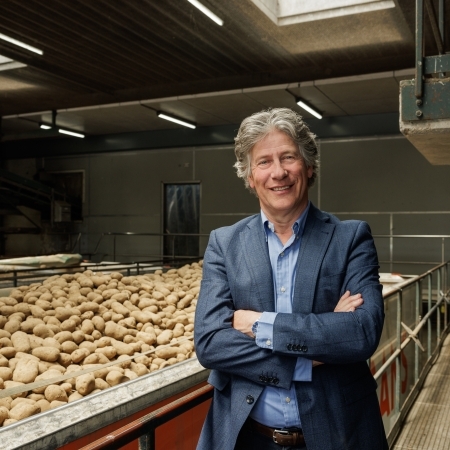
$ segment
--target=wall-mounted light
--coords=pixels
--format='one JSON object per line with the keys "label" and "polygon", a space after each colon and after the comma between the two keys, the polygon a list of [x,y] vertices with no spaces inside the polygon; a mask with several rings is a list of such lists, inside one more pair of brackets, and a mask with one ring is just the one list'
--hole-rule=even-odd
{"label": "wall-mounted light", "polygon": [[203,4],[196,0],[186,0],[198,9],[217,24],[220,26],[224,25],[222,24],[225,22],[221,19],[205,6]]}
{"label": "wall-mounted light", "polygon": [[192,129],[196,129],[196,124],[192,122],[187,121],[160,111],[157,111],[156,113],[158,117],[187,127]]}
{"label": "wall-mounted light", "polygon": [[15,39],[8,36],[0,33],[0,39],[25,49],[31,52],[38,53],[36,54],[43,55],[43,51],[39,49],[34,47]]}
{"label": "wall-mounted light", "polygon": [[319,119],[322,119],[322,114],[320,113],[315,109],[309,105],[302,99],[300,98],[296,98],[296,102],[298,106],[299,106],[311,114],[315,117]]}
{"label": "wall-mounted light", "polygon": [[61,128],[59,128],[58,131],[59,133],[68,135],[80,138],[84,138],[85,136],[84,134],[76,132]]}

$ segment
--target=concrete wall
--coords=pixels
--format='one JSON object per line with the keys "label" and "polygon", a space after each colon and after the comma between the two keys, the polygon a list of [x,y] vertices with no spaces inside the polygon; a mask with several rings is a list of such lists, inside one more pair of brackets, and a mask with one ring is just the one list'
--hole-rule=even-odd
{"label": "concrete wall", "polygon": [[[118,236],[115,241],[111,236],[100,237],[104,232],[162,233],[162,182],[190,182],[197,181],[201,183],[201,233],[208,234],[212,229],[232,223],[259,210],[257,199],[246,190],[233,169],[234,155],[232,146],[220,147],[206,147],[109,153],[69,157],[51,157],[38,162],[50,171],[83,170],[85,174],[85,197],[83,207],[83,221],[75,226],[75,231],[83,232],[79,250],[84,254],[91,254],[97,247],[97,254],[93,259],[114,260],[125,261],[146,260],[161,253],[161,238],[149,236]],[[310,199],[324,210],[335,213],[342,219],[355,218],[368,221],[375,235],[399,234],[450,235],[450,166],[431,166],[421,154],[403,137],[392,136],[388,138],[364,138],[321,141],[321,167],[318,183],[310,192]],[[432,266],[424,264],[391,266],[388,262],[391,256],[398,261],[439,262],[442,256],[442,239],[394,239],[393,244],[388,238],[375,238],[380,260],[387,262],[382,264],[382,271],[396,271],[404,273],[420,273]],[[9,254],[23,254],[27,246],[33,254],[38,251],[37,237],[21,236],[19,245],[16,237],[10,237],[6,243]],[[9,169],[22,175],[32,176],[34,160],[12,160],[7,163]],[[450,239],[446,239],[444,259],[450,259]],[[205,236],[201,241],[201,252],[205,248],[207,241]]]}

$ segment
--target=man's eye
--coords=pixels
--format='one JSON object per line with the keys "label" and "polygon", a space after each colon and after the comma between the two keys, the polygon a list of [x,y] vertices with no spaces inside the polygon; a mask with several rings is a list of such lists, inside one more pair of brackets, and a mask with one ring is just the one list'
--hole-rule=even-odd
{"label": "man's eye", "polygon": [[258,166],[264,166],[268,164],[268,161],[266,160],[262,160],[258,162]]}

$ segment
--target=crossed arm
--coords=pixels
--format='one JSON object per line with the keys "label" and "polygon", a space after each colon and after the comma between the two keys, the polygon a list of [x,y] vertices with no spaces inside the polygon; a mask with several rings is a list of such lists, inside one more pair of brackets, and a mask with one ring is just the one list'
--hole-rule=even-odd
{"label": "crossed arm", "polygon": [[[233,320],[232,324],[233,328],[253,338],[254,336],[252,332],[252,326],[261,316],[262,312],[247,310],[236,310],[233,316]],[[351,296],[350,291],[346,291],[339,301],[334,310],[334,312],[354,312],[356,308],[363,304],[363,299],[360,293]]]}

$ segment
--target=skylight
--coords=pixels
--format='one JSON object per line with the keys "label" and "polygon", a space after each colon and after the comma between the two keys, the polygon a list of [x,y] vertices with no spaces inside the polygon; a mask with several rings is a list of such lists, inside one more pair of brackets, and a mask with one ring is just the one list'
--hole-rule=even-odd
{"label": "skylight", "polygon": [[0,71],[9,70],[18,68],[22,67],[26,67],[26,65],[13,60],[4,56],[0,55]]}
{"label": "skylight", "polygon": [[252,2],[276,24],[280,26],[312,21],[334,18],[347,15],[364,13],[384,9],[392,8],[396,6],[393,0],[304,0],[300,1],[296,0],[252,0]]}

